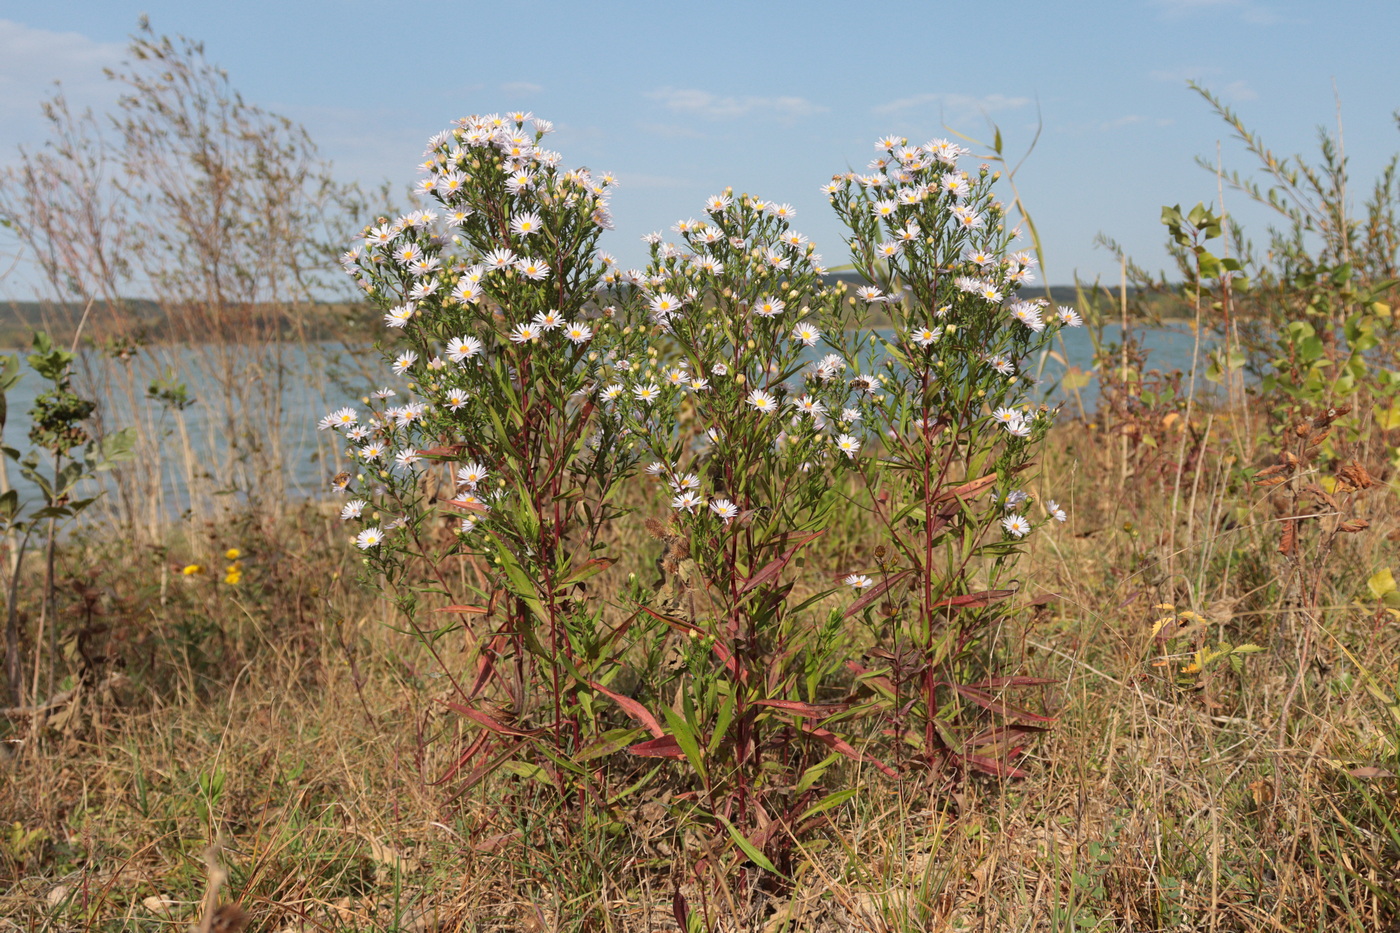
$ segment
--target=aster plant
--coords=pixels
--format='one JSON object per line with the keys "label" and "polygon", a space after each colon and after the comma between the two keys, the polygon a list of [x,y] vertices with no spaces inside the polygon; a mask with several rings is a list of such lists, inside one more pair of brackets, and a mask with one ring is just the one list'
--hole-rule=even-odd
{"label": "aster plant", "polygon": [[[1024,539],[1046,522],[1066,517],[1053,499],[1040,504],[1027,491],[1035,450],[1051,426],[1053,412],[1029,402],[1034,379],[1023,367],[1061,327],[1081,324],[1076,312],[1017,295],[1034,278],[1034,256],[1010,250],[1016,234],[993,190],[998,177],[985,163],[971,173],[958,167],[967,150],[945,139],[911,147],[906,138],[884,137],[866,173],[846,172],[823,188],[848,230],[855,266],[868,281],[851,300],[886,310],[893,325],[889,331],[842,333],[840,342],[852,356],[860,349],[874,388],[857,396],[857,411],[871,442],[854,465],[866,482],[868,514],[884,530],[885,544],[875,550],[876,566],[857,568],[847,580],[860,594],[849,612],[863,616],[882,648],[875,663],[851,663],[863,684],[881,697],[899,749],[915,748],[928,764],[975,768],[1006,777],[1022,773],[1010,763],[1048,718],[1011,704],[1002,695],[1007,688],[1042,683],[1032,678],[995,675],[988,670],[987,638],[1020,588],[1014,573]],[[957,727],[980,720],[968,711],[992,712],[1001,724],[972,732]]]}
{"label": "aster plant", "polygon": [[623,422],[606,416],[602,390],[644,354],[643,335],[595,299],[610,273],[609,260],[595,245],[609,224],[610,176],[562,168],[560,155],[542,145],[551,125],[526,113],[467,117],[428,141],[417,191],[433,206],[372,225],[341,262],[383,312],[391,383],[366,400],[370,410],[343,409],[326,416],[321,427],[340,433],[357,468],[336,482],[351,497],[340,513],[355,528],[371,579],[384,581],[415,630],[435,652],[438,636],[462,629],[471,661],[463,674],[443,663],[453,686],[444,702],[481,728],[457,767],[520,756],[548,783],[571,784],[558,752],[574,751],[596,730],[587,696],[596,680],[611,678],[598,603],[581,598],[589,579],[610,565],[600,534],[617,511],[609,497],[636,465]]}
{"label": "aster plant", "polygon": [[671,599],[643,610],[683,635],[684,666],[669,680],[649,685],[666,720],[661,735],[631,747],[632,754],[685,761],[697,782],[695,818],[733,836],[753,860],[783,869],[790,847],[783,826],[799,825],[825,810],[820,776],[838,755],[866,759],[828,726],[848,708],[833,681],[845,640],[840,615],[817,609],[833,589],[794,594],[794,562],[804,548],[829,529],[842,481],[858,449],[850,400],[873,383],[847,379],[848,363],[823,343],[823,333],[845,329],[850,309],[824,280],[822,259],[808,238],[791,227],[792,207],[726,191],[707,200],[703,217],[675,223],[676,243],[651,235],[651,260],[638,296],[655,330],[660,362],[617,389],[621,418],[665,410],[661,428],[628,422],[653,459],[646,471],[666,487],[671,515],[650,525],[667,546],[662,565]]}

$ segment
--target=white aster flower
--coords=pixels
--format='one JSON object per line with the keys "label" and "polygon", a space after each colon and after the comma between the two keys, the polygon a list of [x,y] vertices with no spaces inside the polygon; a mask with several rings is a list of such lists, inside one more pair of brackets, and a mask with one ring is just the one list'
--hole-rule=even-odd
{"label": "white aster flower", "polygon": [[778,406],[777,402],[771,394],[762,390],[754,390],[748,396],[746,400],[748,404],[752,406],[759,411],[766,414],[771,413],[777,410]]}
{"label": "white aster flower", "polygon": [[1015,538],[1021,538],[1031,531],[1031,527],[1029,522],[1024,516],[1018,515],[1012,515],[1003,519],[1001,523],[1006,533]]}

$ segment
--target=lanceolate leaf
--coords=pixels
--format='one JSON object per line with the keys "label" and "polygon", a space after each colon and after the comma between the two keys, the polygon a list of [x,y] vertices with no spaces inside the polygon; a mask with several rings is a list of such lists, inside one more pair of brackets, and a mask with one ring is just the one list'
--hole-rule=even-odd
{"label": "lanceolate leaf", "polygon": [[770,707],[796,713],[802,716],[812,718],[824,718],[844,711],[850,707],[848,703],[819,705],[793,701],[774,699],[760,699],[755,701],[753,705]]}
{"label": "lanceolate leaf", "polygon": [[1013,595],[1016,590],[1004,589],[955,596],[933,602],[931,607],[971,608],[980,608]]}
{"label": "lanceolate leaf", "polygon": [[884,579],[870,588],[867,592],[847,609],[844,617],[849,618],[866,608],[880,598],[897,583],[911,573],[913,569],[906,569]]}
{"label": "lanceolate leaf", "polygon": [[441,701],[448,707],[493,732],[500,734],[521,737],[531,737],[543,734],[544,730],[536,729],[522,729],[505,724],[483,712],[452,701]]}
{"label": "lanceolate leaf", "polygon": [[889,777],[897,777],[898,773],[891,767],[871,757],[863,755],[847,742],[829,731],[821,728],[807,726],[803,724],[802,730],[833,750],[853,760],[870,763]]}
{"label": "lanceolate leaf", "polygon": [[966,685],[954,684],[954,688],[959,695],[991,711],[1010,718],[1026,720],[1037,722],[1054,722],[1053,718],[1034,713],[1009,704],[999,698],[990,695]]}
{"label": "lanceolate leaf", "polygon": [[631,754],[641,757],[655,757],[682,760],[686,757],[684,752],[674,736],[666,735],[630,746],[628,750]]}
{"label": "lanceolate leaf", "polygon": [[628,714],[643,725],[658,739],[665,737],[665,732],[654,715],[649,712],[640,702],[610,690],[594,681],[590,681],[589,686],[614,700]]}
{"label": "lanceolate leaf", "polygon": [[565,579],[558,581],[558,586],[567,586],[579,583],[592,577],[604,571],[615,562],[613,558],[593,558],[575,568]]}
{"label": "lanceolate leaf", "polygon": [[961,754],[960,758],[970,767],[998,777],[1021,778],[1027,777],[1028,773],[1007,763],[989,757],[971,754]]}
{"label": "lanceolate leaf", "polygon": [[935,501],[946,501],[956,498],[969,498],[974,497],[984,491],[995,483],[997,479],[997,474],[993,472],[974,480],[940,490],[935,497]]}
{"label": "lanceolate leaf", "polygon": [[786,566],[801,547],[823,534],[824,530],[811,533],[801,538],[791,547],[779,557],[771,561],[744,583],[737,594],[742,596],[757,587],[774,579],[782,569]]}

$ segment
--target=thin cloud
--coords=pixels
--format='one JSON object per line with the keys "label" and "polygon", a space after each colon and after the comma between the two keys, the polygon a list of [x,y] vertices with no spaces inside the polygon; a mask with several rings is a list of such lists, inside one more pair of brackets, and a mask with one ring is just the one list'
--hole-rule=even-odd
{"label": "thin cloud", "polygon": [[1147,119],[1141,115],[1130,114],[1100,123],[1099,129],[1103,131],[1107,131],[1142,123]]}
{"label": "thin cloud", "polygon": [[72,109],[79,110],[115,99],[116,90],[103,74],[103,69],[119,66],[124,50],[123,44],[97,42],[76,32],[59,32],[35,28],[14,21],[0,19],[0,121],[0,136],[20,142],[29,134],[10,122],[35,125],[39,116],[38,102],[54,92],[54,83],[59,81]]}
{"label": "thin cloud", "polygon": [[713,120],[733,119],[754,116],[790,120],[826,112],[828,108],[796,96],[719,96],[703,90],[674,88],[667,86],[648,93],[647,97],[658,101],[669,110],[701,116]]}
{"label": "thin cloud", "polygon": [[1033,103],[1028,97],[1012,97],[997,93],[981,96],[975,96],[957,93],[925,93],[897,99],[875,107],[873,112],[882,115],[897,115],[913,110],[935,106],[952,118],[962,118],[1002,111],[1018,109]]}
{"label": "thin cloud", "polygon": [[503,93],[510,95],[524,95],[541,93],[544,89],[541,85],[526,81],[518,81],[501,84],[500,88]]}
{"label": "thin cloud", "polygon": [[690,127],[677,124],[648,122],[639,124],[639,129],[648,135],[670,139],[705,139],[706,135]]}
{"label": "thin cloud", "polygon": [[1202,66],[1186,65],[1168,69],[1160,69],[1149,71],[1148,75],[1152,80],[1176,84],[1183,84],[1188,81],[1193,81],[1200,83],[1202,79],[1220,74],[1222,69],[1212,66]]}
{"label": "thin cloud", "polygon": [[1237,80],[1225,86],[1221,92],[1221,96],[1226,100],[1237,103],[1251,101],[1258,98],[1258,94],[1245,80]]}

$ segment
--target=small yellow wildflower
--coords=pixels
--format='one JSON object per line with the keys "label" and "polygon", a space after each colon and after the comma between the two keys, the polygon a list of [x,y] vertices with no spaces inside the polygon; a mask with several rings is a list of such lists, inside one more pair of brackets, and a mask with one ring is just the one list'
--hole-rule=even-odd
{"label": "small yellow wildflower", "polygon": [[206,568],[199,564],[188,564],[181,570],[182,574],[186,576],[192,576],[202,574],[206,572]]}
{"label": "small yellow wildflower", "polygon": [[225,558],[230,561],[237,561],[241,556],[241,551],[237,548],[230,548],[224,554]]}

